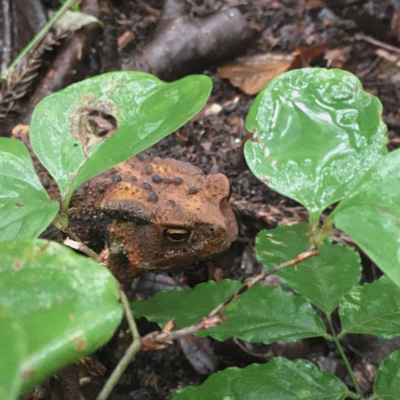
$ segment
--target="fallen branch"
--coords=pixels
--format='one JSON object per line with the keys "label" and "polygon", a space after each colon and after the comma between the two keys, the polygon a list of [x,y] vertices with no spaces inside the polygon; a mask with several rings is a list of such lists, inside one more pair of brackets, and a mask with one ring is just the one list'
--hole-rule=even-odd
{"label": "fallen branch", "polygon": [[186,10],[183,4],[177,0],[166,0],[161,16],[156,35],[152,42],[146,46],[141,54],[136,54],[123,66],[123,70],[139,70],[152,73],[165,80],[173,80],[188,74],[202,71],[223,61],[227,61],[234,58],[247,50],[248,46],[254,41],[256,31],[251,28],[238,9],[234,8],[223,10],[206,18],[192,18],[184,14]]}

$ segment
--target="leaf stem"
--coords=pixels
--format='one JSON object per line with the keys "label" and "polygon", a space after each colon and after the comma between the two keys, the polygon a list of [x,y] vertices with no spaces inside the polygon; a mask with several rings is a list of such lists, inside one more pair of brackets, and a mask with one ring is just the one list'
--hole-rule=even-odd
{"label": "leaf stem", "polygon": [[120,285],[119,289],[120,299],[123,306],[125,316],[127,320],[129,328],[131,332],[133,341],[132,342],[125,353],[110,376],[107,380],[101,391],[95,400],[106,400],[116,385],[129,364],[135,356],[142,346],[141,338],[139,333],[130,308],[129,302],[125,293],[122,287]]}
{"label": "leaf stem", "polygon": [[64,13],[71,7],[76,0],[67,0],[60,8],[48,22],[36,35],[27,45],[16,58],[3,73],[0,78],[0,83],[10,75],[12,71],[18,64],[26,55],[30,51],[42,40],[57,20],[59,20]]}
{"label": "leaf stem", "polygon": [[131,361],[140,349],[141,347],[141,342],[138,336],[131,344],[126,352],[114,370],[99,394],[95,400],[106,400],[111,393],[121,376]]}
{"label": "leaf stem", "polygon": [[331,330],[334,343],[335,343],[344,362],[350,378],[357,393],[358,397],[355,397],[361,399],[363,398],[361,392],[361,390],[350,364],[345,354],[337,335],[336,335],[335,331],[330,314],[326,314],[327,319]]}
{"label": "leaf stem", "polygon": [[137,326],[135,322],[129,302],[125,293],[122,287],[120,285],[119,290],[121,303],[122,303],[124,311],[132,337],[133,341],[137,340],[136,339],[136,338],[140,338],[140,335],[138,331]]}

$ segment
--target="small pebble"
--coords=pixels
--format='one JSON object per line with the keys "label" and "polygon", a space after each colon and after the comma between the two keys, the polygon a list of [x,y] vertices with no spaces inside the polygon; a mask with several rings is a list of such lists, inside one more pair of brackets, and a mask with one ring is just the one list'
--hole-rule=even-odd
{"label": "small pebble", "polygon": [[153,189],[152,188],[150,184],[146,182],[145,181],[142,185],[144,189],[149,190]]}

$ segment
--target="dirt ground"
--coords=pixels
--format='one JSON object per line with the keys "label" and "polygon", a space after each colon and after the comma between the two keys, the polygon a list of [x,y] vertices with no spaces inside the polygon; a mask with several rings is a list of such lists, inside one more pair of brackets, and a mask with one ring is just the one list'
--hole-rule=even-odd
{"label": "dirt ground", "polygon": [[[383,104],[383,117],[388,127],[389,149],[395,149],[400,143],[399,101],[400,93],[400,2],[396,0],[261,0],[251,1],[229,0],[195,0],[184,2],[184,10],[190,21],[206,19],[228,8],[238,8],[252,37],[226,57],[232,60],[238,57],[261,55],[267,60],[257,72],[243,60],[244,73],[238,79],[260,82],[288,68],[313,66],[342,68],[355,74],[362,82],[366,90],[379,97]],[[195,164],[207,173],[223,172],[230,180],[232,189],[231,200],[240,228],[240,237],[227,253],[185,268],[175,268],[167,273],[142,275],[126,288],[131,297],[148,297],[160,290],[168,290],[178,285],[188,288],[208,280],[237,279],[255,274],[261,268],[254,255],[254,237],[261,228],[273,228],[278,222],[304,221],[306,214],[299,205],[271,191],[250,173],[243,156],[243,146],[249,135],[245,129],[245,117],[254,97],[253,88],[242,89],[232,84],[234,77],[225,80],[218,68],[230,62],[218,60],[213,62],[210,54],[210,60],[190,66],[192,73],[204,73],[211,77],[214,87],[207,107],[183,127],[154,146],[149,150],[163,157],[172,157]],[[108,71],[120,69],[132,62],[133,57],[144,53],[157,36],[163,1],[127,0],[90,0],[82,3],[91,11],[102,18],[104,28],[86,28],[70,37],[60,39],[60,45],[53,46],[40,57],[38,75],[30,79],[28,86],[13,92],[23,94],[0,124],[0,134],[9,136],[13,126],[20,122],[28,122],[34,105],[40,98],[73,82]],[[115,400],[129,400],[168,399],[177,388],[202,383],[210,374],[230,366],[245,366],[255,362],[266,362],[273,356],[282,355],[290,359],[305,358],[314,362],[322,369],[336,374],[352,387],[337,349],[321,339],[312,339],[293,344],[278,342],[271,345],[249,344],[233,338],[222,343],[214,340],[190,337],[173,344],[165,350],[140,353],[125,373],[111,396]],[[377,364],[388,354],[399,347],[399,342],[358,335],[355,341],[350,335],[344,339],[344,346],[365,395],[370,395]],[[82,389],[86,399],[94,398],[114,366],[121,340],[115,339],[95,356],[107,369],[106,375],[93,377]],[[59,380],[53,378],[36,393],[36,398],[62,398]],[[369,281],[379,273],[371,261],[363,255],[364,281]],[[142,334],[158,329],[156,325],[140,319],[139,328]],[[15,30],[23,31],[20,19],[13,22]],[[16,41],[11,53],[17,53],[19,48]],[[124,336],[124,325],[116,336]],[[49,1],[44,4],[49,7],[58,3]],[[81,49],[77,52],[74,43]]]}

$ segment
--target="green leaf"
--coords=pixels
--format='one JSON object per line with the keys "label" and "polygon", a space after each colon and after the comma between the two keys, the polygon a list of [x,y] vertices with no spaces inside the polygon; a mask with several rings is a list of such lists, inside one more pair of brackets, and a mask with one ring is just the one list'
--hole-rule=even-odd
{"label": "green leaf", "polygon": [[42,240],[20,240],[0,243],[0,305],[6,309],[20,325],[25,334],[25,353],[20,369],[22,380],[22,393],[27,391],[62,367],[92,352],[111,338],[122,317],[122,307],[119,301],[118,283],[107,269],[91,260],[76,254],[66,247],[56,243]]}
{"label": "green leaf", "polygon": [[21,380],[20,367],[24,352],[24,337],[20,326],[5,308],[3,308],[0,303],[0,355],[0,399],[5,400],[13,400],[17,398],[20,390]]}
{"label": "green leaf", "polygon": [[400,350],[394,352],[384,359],[379,366],[376,376],[374,386],[374,394],[382,400],[398,400],[400,397],[400,377],[399,373],[400,365]]}
{"label": "green leaf", "polygon": [[207,315],[211,310],[226,299],[242,286],[239,281],[225,280],[219,283],[211,281],[197,285],[193,290],[184,290],[178,287],[171,291],[167,292],[159,292],[152,298],[145,301],[141,300],[137,300],[131,303],[131,308],[136,318],[145,317],[150,321],[156,322],[163,327],[170,319],[174,318],[177,330],[197,322]]}
{"label": "green leaf", "polygon": [[365,252],[396,284],[400,286],[400,150],[396,150],[383,158],[362,178],[352,196],[342,201],[332,215],[336,226],[347,233]]}
{"label": "green leaf", "polygon": [[244,368],[228,368],[211,376],[201,385],[197,387],[190,386],[179,390],[172,396],[171,400],[257,400],[322,400],[344,400],[350,393],[345,384],[331,373],[319,371],[317,367],[309,361],[301,360],[290,361],[282,357],[277,357],[265,364],[254,364]]}
{"label": "green leaf", "polygon": [[380,279],[370,284],[367,283],[362,286],[358,286],[352,289],[344,298],[341,302],[339,310],[343,333],[362,333],[375,335],[385,339],[391,339],[400,335],[400,290],[387,276],[382,276]]}
{"label": "green leaf", "polygon": [[387,153],[385,133],[387,129],[381,118],[382,108],[380,101],[375,97],[363,91],[360,81],[353,75],[347,71],[306,68],[287,72],[274,79],[260,92],[249,111],[246,124],[247,130],[254,133],[254,139],[245,144],[245,157],[250,168],[255,175],[275,190],[302,203],[311,214],[318,215],[328,206],[349,195],[357,182],[374,163]]}
{"label": "green leaf", "polygon": [[[338,306],[341,299],[353,286],[359,283],[362,269],[359,254],[351,247],[324,242],[319,247],[319,255],[311,258],[294,266],[287,267],[276,273],[281,277],[282,282],[304,296],[312,303],[326,313],[330,314]],[[256,237],[256,251],[258,260],[264,265],[266,269],[270,269],[275,265],[289,260],[295,257],[306,249],[308,245],[308,224],[302,223],[297,225],[287,226],[280,225],[274,230],[263,230]]]}
{"label": "green leaf", "polygon": [[[155,143],[181,126],[203,107],[211,90],[211,80],[205,76],[189,76],[172,83],[166,83],[147,73],[125,71],[109,73],[94,77],[72,85],[42,100],[35,108],[30,129],[32,147],[39,159],[58,183],[64,198],[81,184],[95,175],[129,158]],[[93,111],[98,111],[115,117],[118,125],[117,131],[107,140],[95,130],[91,132],[86,116]]]}
{"label": "green leaf", "polygon": [[285,291],[278,287],[259,285],[244,293],[239,300],[232,303],[225,309],[224,314],[228,317],[228,321],[221,325],[199,332],[197,336],[211,336],[218,340],[222,341],[232,336],[240,338],[248,342],[261,342],[268,344],[280,340],[286,342],[294,342],[304,338],[323,336],[327,333],[324,324],[312,307],[304,298]]}
{"label": "green leaf", "polygon": [[24,144],[19,141],[7,138],[0,138],[0,241],[5,241],[17,238],[34,238],[44,231],[58,213],[59,205],[56,201],[51,201],[34,170],[31,158],[27,149]]}

